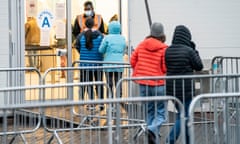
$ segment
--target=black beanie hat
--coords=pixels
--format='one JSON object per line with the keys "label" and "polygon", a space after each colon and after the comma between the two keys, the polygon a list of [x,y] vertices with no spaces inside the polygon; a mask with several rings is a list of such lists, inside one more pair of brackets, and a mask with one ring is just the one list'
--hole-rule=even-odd
{"label": "black beanie hat", "polygon": [[176,26],[173,37],[172,44],[183,44],[189,46],[191,46],[191,35],[190,31],[186,26],[182,25],[177,25],[179,26]]}

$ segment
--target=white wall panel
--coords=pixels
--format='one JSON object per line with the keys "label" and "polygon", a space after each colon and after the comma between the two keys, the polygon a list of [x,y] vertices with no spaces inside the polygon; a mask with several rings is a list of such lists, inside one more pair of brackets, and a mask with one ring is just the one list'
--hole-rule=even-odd
{"label": "white wall panel", "polygon": [[[163,23],[165,27],[165,31],[167,36],[167,44],[171,43],[173,31],[176,25],[183,24],[188,26],[191,30],[193,35],[193,39],[196,43],[203,59],[210,59],[214,56],[218,55],[227,56],[239,56],[240,50],[240,31],[239,27],[240,23],[240,1],[236,0],[180,0],[148,0],[151,14],[152,18],[152,21],[158,21]],[[137,43],[149,33],[149,28],[147,20],[146,11],[144,4],[144,0],[129,0],[130,6],[130,28],[132,44],[135,47]]]}
{"label": "white wall panel", "polygon": [[[1,0],[0,9],[0,33],[1,31],[0,38],[0,50],[1,48],[0,57],[0,68],[3,67],[8,67],[9,65],[9,34],[8,29],[9,25],[8,14],[8,0]],[[7,82],[6,76],[2,74],[1,76],[0,74],[0,87],[5,87]],[[4,99],[3,95],[0,95],[0,105],[4,103]]]}
{"label": "white wall panel", "polygon": [[8,0],[1,0],[0,9],[0,33],[1,31],[0,38],[0,45],[1,43],[0,50],[1,48],[0,57],[0,66],[1,68],[4,62],[4,66],[5,65],[6,65],[5,63],[8,63],[8,59],[3,59],[7,57],[2,56],[4,55],[8,55],[9,53],[9,34],[8,29],[9,25],[8,12]]}

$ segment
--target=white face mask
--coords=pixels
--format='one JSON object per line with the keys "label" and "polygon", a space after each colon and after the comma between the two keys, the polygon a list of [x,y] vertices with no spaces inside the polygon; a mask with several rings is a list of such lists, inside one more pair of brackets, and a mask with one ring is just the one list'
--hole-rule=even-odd
{"label": "white face mask", "polygon": [[86,12],[85,10],[85,15],[88,16],[92,16],[92,11],[91,10],[87,10]]}

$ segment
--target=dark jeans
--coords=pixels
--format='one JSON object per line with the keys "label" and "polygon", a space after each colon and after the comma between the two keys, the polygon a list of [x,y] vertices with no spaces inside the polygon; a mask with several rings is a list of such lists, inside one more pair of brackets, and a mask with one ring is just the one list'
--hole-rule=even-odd
{"label": "dark jeans", "polygon": [[[116,88],[117,83],[122,77],[122,72],[105,72],[105,76],[106,76],[107,83],[109,86],[111,90],[112,94],[113,96],[114,94],[114,88]],[[121,83],[118,89],[116,89],[120,92],[116,95],[116,97],[120,97],[121,99],[122,95],[122,85]],[[109,93],[108,96],[106,97],[109,97]]]}
{"label": "dark jeans", "polygon": [[[174,125],[171,130],[169,136],[167,140],[168,143],[172,144],[176,143],[176,141],[178,138],[180,134],[181,130],[181,123],[179,110],[180,110],[178,105],[175,105],[178,112],[176,116],[176,120]],[[189,117],[188,111],[192,98],[185,98],[185,101],[179,100],[184,104],[185,114],[185,118],[188,119]],[[189,144],[190,142],[188,130],[187,125],[187,121],[185,122],[186,138],[186,144]]]}
{"label": "dark jeans", "polygon": [[[99,97],[97,98],[103,99],[104,97],[103,85],[99,85],[93,86],[94,85],[90,85],[86,86],[81,86],[80,89],[80,97],[81,95],[83,100],[84,98],[84,96],[86,89],[88,94],[89,99],[94,99],[94,88],[95,86],[97,96]],[[93,82],[94,80],[97,81],[102,81],[102,71],[92,70],[81,70],[80,78],[80,82]]]}

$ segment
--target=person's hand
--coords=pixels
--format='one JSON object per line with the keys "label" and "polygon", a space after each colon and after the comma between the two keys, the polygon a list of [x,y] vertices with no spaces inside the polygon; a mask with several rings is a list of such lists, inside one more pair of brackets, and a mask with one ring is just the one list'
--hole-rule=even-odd
{"label": "person's hand", "polygon": [[194,42],[192,40],[190,43],[191,46],[189,47],[192,47],[195,51],[196,46]]}

